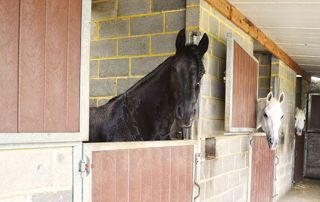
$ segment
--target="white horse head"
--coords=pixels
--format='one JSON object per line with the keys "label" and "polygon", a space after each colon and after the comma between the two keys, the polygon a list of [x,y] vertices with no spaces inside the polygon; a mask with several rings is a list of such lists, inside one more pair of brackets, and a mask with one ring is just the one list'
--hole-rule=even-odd
{"label": "white horse head", "polygon": [[304,110],[297,108],[296,107],[295,118],[295,130],[297,135],[300,136],[301,136],[304,128],[306,119],[306,115],[304,114],[306,114],[305,110]]}
{"label": "white horse head", "polygon": [[277,147],[279,139],[279,131],[284,114],[281,105],[284,101],[285,97],[284,93],[281,93],[278,99],[274,98],[272,92],[270,92],[267,96],[266,98],[259,99],[258,102],[257,123],[257,130],[261,127],[264,132],[266,133],[268,145],[271,150],[275,150]]}

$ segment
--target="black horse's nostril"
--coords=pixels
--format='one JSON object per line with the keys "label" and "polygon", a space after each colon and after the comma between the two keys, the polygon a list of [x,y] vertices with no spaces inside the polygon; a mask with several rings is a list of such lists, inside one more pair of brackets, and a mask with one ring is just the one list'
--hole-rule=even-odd
{"label": "black horse's nostril", "polygon": [[178,106],[176,112],[177,118],[182,119],[182,110],[180,106]]}

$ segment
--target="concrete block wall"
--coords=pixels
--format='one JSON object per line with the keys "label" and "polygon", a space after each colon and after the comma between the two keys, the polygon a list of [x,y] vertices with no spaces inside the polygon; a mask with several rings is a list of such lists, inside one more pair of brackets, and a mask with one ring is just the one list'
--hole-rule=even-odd
{"label": "concrete block wall", "polygon": [[270,87],[271,71],[271,54],[267,53],[259,52],[255,52],[254,55],[256,57],[259,62],[259,69],[258,94],[258,98],[263,98],[267,96],[267,95],[270,91]]}
{"label": "concrete block wall", "polygon": [[72,192],[73,166],[72,147],[65,147],[61,148],[56,148],[20,149],[18,150],[0,149],[0,162],[2,162],[0,168],[1,177],[0,184],[0,202],[34,202],[55,201],[72,202]]}
{"label": "concrete block wall", "polygon": [[282,122],[281,133],[284,137],[284,143],[279,145],[277,149],[276,154],[279,159],[279,163],[276,167],[275,193],[280,197],[285,194],[292,186],[293,177],[294,151],[294,120],[296,93],[296,73],[283,62],[277,58],[273,56],[272,58],[271,71],[271,88],[276,97],[282,92],[286,93],[285,94],[285,101],[282,107],[285,115]]}
{"label": "concrete block wall", "polygon": [[185,27],[186,11],[186,0],[170,0],[170,2],[161,0],[137,0],[133,1],[123,0],[93,0],[92,5],[91,38],[90,77],[90,106],[99,106],[105,103],[113,97],[122,93],[144,76],[150,72],[160,64],[168,57],[174,54],[175,50],[175,41],[177,32]]}
{"label": "concrete block wall", "polygon": [[[204,58],[206,73],[203,77],[199,101],[200,107],[197,136],[201,152],[200,163],[200,175],[197,180],[200,184],[201,190],[199,201],[219,201],[224,202],[243,201],[247,201],[248,175],[249,170],[248,160],[249,156],[248,151],[248,135],[228,135],[224,134],[224,122],[225,84],[224,79],[226,64],[226,36],[228,32],[232,32],[234,36],[246,50],[253,53],[253,40],[215,10],[203,0],[197,1],[191,0],[187,1],[186,24],[188,30],[196,30],[208,34],[210,43],[208,51]],[[205,142],[208,137],[216,137],[216,157],[210,160],[205,158]],[[195,20],[195,16],[199,17],[198,21]]]}

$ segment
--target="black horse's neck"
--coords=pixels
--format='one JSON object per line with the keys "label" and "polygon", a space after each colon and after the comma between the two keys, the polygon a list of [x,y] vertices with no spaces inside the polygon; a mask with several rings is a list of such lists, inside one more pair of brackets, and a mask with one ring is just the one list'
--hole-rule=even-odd
{"label": "black horse's neck", "polygon": [[144,134],[148,136],[152,135],[152,138],[161,138],[169,133],[172,124],[174,120],[174,101],[172,92],[170,84],[171,64],[173,57],[170,57],[166,60],[150,73],[139,81],[127,91],[124,95],[126,98],[126,102],[128,110],[132,119],[142,121],[144,122],[141,124],[137,123],[140,127],[142,135]]}

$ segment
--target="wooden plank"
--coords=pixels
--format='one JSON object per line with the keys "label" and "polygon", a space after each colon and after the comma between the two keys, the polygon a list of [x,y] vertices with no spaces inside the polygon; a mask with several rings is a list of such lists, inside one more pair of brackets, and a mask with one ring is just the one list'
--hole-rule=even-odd
{"label": "wooden plank", "polygon": [[19,132],[43,132],[44,128],[44,75],[45,53],[44,55],[45,47],[45,29],[46,25],[45,18],[45,1],[41,0],[21,0],[20,27],[19,63],[19,129],[18,127]]}
{"label": "wooden plank", "polygon": [[272,202],[273,189],[274,167],[275,152],[269,149],[265,136],[253,136],[252,163],[252,168],[251,201],[254,202]]}
{"label": "wooden plank", "polygon": [[0,132],[17,132],[17,118],[18,110],[17,112],[18,102],[18,57],[19,15],[19,0],[0,0],[0,124]]}
{"label": "wooden plank", "polygon": [[190,150],[189,146],[183,146],[179,147],[172,147],[171,150],[171,165],[170,196],[170,202],[191,201],[192,197],[192,191],[190,192],[186,192],[190,190],[190,186],[192,186],[192,182],[191,184],[186,184],[190,182],[190,176],[192,179],[192,170],[190,170],[189,164],[193,165],[191,164],[194,162],[188,162],[189,159],[190,161],[190,155],[193,155],[192,150]]}
{"label": "wooden plank", "polygon": [[285,63],[298,74],[305,76],[304,70],[302,70],[298,64],[287,54],[277,45],[266,35],[256,26],[247,18],[234,6],[232,4],[225,0],[206,0],[206,2],[218,11],[228,19],[253,38],[255,39],[263,45],[274,55],[280,59]]}
{"label": "wooden plank", "polygon": [[45,99],[44,128],[45,132],[65,132],[67,123],[67,60],[68,38],[68,14],[69,2],[64,0],[54,0],[56,1],[46,0],[46,17],[47,21],[46,36],[46,45],[45,56],[46,60],[45,67],[46,71],[45,72]]}
{"label": "wooden plank", "polygon": [[[233,99],[232,104],[233,108],[232,117],[232,127],[239,128],[256,128],[256,108],[257,82],[258,78],[257,77],[258,65],[254,59],[239,45],[234,41],[234,52],[233,75]],[[244,118],[243,114],[247,114]]]}
{"label": "wooden plank", "polygon": [[102,201],[111,202],[116,201],[116,176],[117,170],[116,172],[117,165],[116,156],[118,151],[109,151],[107,152],[93,152],[92,157],[92,201],[94,202],[98,202]]}
{"label": "wooden plank", "polygon": [[144,156],[143,151],[144,150],[140,149],[129,150],[129,168],[130,166],[129,175],[129,201],[132,202],[140,202],[141,200],[141,192],[143,191],[142,186],[142,178],[141,167],[143,166],[143,162],[141,156]]}
{"label": "wooden plank", "polygon": [[67,128],[68,132],[78,132],[80,127],[80,54],[81,46],[80,48],[81,34],[81,7],[82,3],[81,0],[69,0],[69,5],[68,28],[68,46],[67,77]]}

